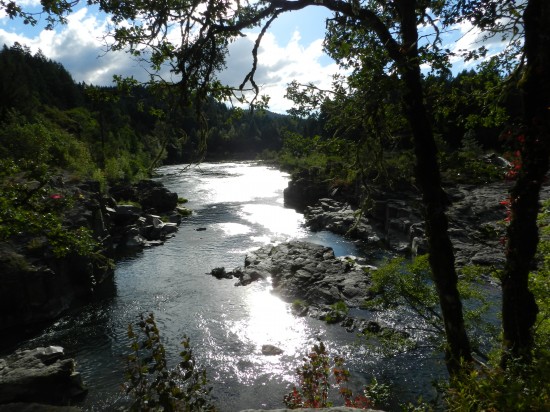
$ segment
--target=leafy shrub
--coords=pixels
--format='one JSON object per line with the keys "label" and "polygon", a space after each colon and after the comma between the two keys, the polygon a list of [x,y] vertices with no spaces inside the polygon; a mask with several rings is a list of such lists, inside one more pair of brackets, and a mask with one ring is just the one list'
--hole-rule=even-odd
{"label": "leafy shrub", "polygon": [[[34,242],[36,237],[44,237],[50,250],[56,258],[62,257],[72,253],[82,256],[91,256],[98,246],[90,230],[84,227],[74,228],[70,230],[63,224],[63,215],[66,209],[71,207],[73,200],[54,190],[49,184],[50,174],[38,168],[30,172],[24,173],[11,161],[2,161],[0,165],[0,175],[4,177],[4,182],[0,186],[0,240],[6,240],[15,235],[25,234],[30,237],[30,242]],[[31,174],[34,180],[30,180]]]}
{"label": "leafy shrub", "polygon": [[354,396],[351,390],[345,386],[349,379],[349,371],[343,367],[344,359],[340,357],[334,357],[334,365],[331,369],[331,363],[325,345],[320,341],[318,345],[314,345],[311,352],[303,358],[304,364],[296,370],[299,382],[299,389],[295,385],[291,392],[284,397],[284,404],[288,409],[311,408],[323,408],[330,407],[334,404],[328,399],[332,379],[335,386],[339,388],[339,393],[344,401],[345,406],[363,409],[371,408],[376,404],[385,402],[389,395],[388,387],[379,383],[374,378],[369,386],[365,387],[362,395]]}
{"label": "leafy shrub", "polygon": [[503,370],[497,366],[484,366],[474,369],[464,368],[464,372],[450,383],[445,393],[445,401],[449,410],[457,411],[550,411],[550,358],[547,353],[544,357],[539,357],[530,365],[521,364],[512,362],[508,365],[507,370]]}
{"label": "leafy shrub", "polygon": [[299,299],[297,299],[293,301],[291,306],[291,310],[293,314],[299,316],[303,316],[307,313],[308,309],[308,305],[309,306],[307,302]]}
{"label": "leafy shrub", "polygon": [[165,349],[161,341],[160,334],[152,313],[147,316],[142,315],[138,325],[142,340],[130,324],[128,328],[128,335],[131,340],[131,348],[132,352],[128,357],[128,365],[126,374],[125,391],[132,396],[133,400],[130,407],[131,411],[203,411],[214,411],[215,409],[210,400],[210,389],[205,371],[197,369],[188,337],[184,337],[181,343],[184,349],[180,352],[181,362],[173,369],[169,369],[167,365]]}
{"label": "leafy shrub", "polygon": [[330,306],[330,312],[324,317],[324,321],[330,324],[336,323],[343,320],[349,312],[349,309],[343,300],[335,303]]}
{"label": "leafy shrub", "polygon": [[487,160],[484,156],[484,150],[477,140],[474,130],[468,130],[464,136],[461,146],[457,151],[452,151],[447,148],[442,153],[442,172],[445,177],[451,181],[469,183],[484,183],[501,180],[504,176],[504,170]]}
{"label": "leafy shrub", "polygon": [[490,363],[473,369],[465,368],[463,373],[451,382],[445,390],[445,400],[449,409],[455,411],[550,411],[550,352],[547,345],[550,340],[550,201],[546,201],[539,216],[540,240],[538,248],[539,268],[530,275],[529,286],[535,297],[539,310],[535,332],[535,347],[531,363],[527,364],[511,361],[507,365],[506,371],[499,366],[500,354],[496,351]]}
{"label": "leafy shrub", "polygon": [[37,115],[36,120],[29,122],[16,114],[12,114],[0,130],[0,153],[3,158],[10,158],[18,162],[47,165],[53,169],[63,168],[68,170],[80,177],[88,177],[93,169],[93,161],[89,150],[86,144],[78,140],[72,135],[51,122],[42,116]]}
{"label": "leafy shrub", "polygon": [[[368,309],[393,308],[403,305],[417,315],[418,319],[417,324],[410,327],[410,332],[417,330],[423,332],[423,339],[428,339],[434,347],[443,347],[445,334],[443,320],[440,310],[439,299],[432,281],[431,271],[427,255],[422,255],[409,262],[404,258],[394,258],[371,273],[373,298],[364,304]],[[472,339],[472,347],[485,358],[484,350],[488,340],[494,344],[495,328],[485,316],[489,307],[489,300],[480,284],[483,280],[482,275],[492,270],[482,267],[464,267],[460,272],[458,287],[464,303],[464,315],[467,328]],[[385,343],[390,345],[398,343],[405,348],[411,347],[404,342],[393,342],[391,340]],[[394,334],[387,334],[388,338],[398,338],[404,335]],[[377,337],[387,336],[383,334]]]}

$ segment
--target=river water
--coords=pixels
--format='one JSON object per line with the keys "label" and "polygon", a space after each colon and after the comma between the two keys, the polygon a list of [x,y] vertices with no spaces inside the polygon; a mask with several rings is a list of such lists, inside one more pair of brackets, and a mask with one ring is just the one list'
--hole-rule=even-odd
{"label": "river water", "polygon": [[[192,167],[172,166],[161,168],[159,180],[178,195],[189,199],[187,206],[193,210],[192,216],[184,219],[176,236],[161,246],[148,249],[118,262],[112,287],[92,302],[66,315],[39,336],[24,343],[22,347],[54,344],[63,346],[69,356],[74,357],[90,392],[81,407],[86,410],[111,410],[125,401],[121,390],[129,345],[127,326],[136,321],[141,313],[154,312],[171,365],[176,363],[182,336],[189,335],[197,363],[204,367],[211,382],[214,401],[219,410],[231,412],[247,408],[282,408],[282,399],[296,380],[294,371],[310,347],[320,338],[325,342],[331,354],[344,356],[357,388],[375,376],[380,381],[390,384],[394,403],[430,393],[430,380],[445,374],[440,358],[429,351],[417,351],[386,359],[367,347],[353,334],[336,325],[328,325],[318,320],[292,316],[289,305],[270,293],[270,281],[257,282],[245,287],[234,287],[235,280],[218,280],[208,274],[213,268],[223,266],[230,269],[243,265],[246,253],[265,244],[301,239],[333,247],[337,255],[359,255],[363,253],[358,244],[327,232],[311,233],[303,225],[303,216],[283,206],[283,191],[290,177],[279,170],[252,162],[205,163]],[[263,344],[275,345],[285,351],[281,356],[265,356],[260,352]]]}

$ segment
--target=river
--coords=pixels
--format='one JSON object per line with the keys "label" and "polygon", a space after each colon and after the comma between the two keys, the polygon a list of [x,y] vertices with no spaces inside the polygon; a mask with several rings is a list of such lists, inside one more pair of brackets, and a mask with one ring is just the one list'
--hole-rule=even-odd
{"label": "river", "polygon": [[[127,326],[138,319],[140,313],[154,312],[171,364],[176,364],[181,338],[189,335],[197,363],[205,368],[212,385],[214,402],[220,411],[232,412],[247,408],[282,408],[282,399],[296,380],[294,371],[311,346],[320,338],[325,342],[331,354],[344,355],[357,387],[376,376],[378,380],[390,384],[394,400],[410,400],[421,394],[430,393],[430,380],[445,374],[441,359],[429,351],[419,351],[384,359],[360,342],[358,338],[337,325],[328,325],[318,320],[292,316],[289,305],[270,293],[270,281],[257,282],[245,287],[234,287],[235,280],[218,280],[208,274],[213,268],[223,266],[230,269],[243,265],[246,253],[263,245],[295,239],[302,239],[332,247],[337,255],[362,255],[359,244],[327,232],[310,233],[303,225],[303,216],[283,206],[283,191],[290,177],[281,171],[254,162],[206,163],[193,166],[170,166],[159,169],[159,179],[169,189],[188,199],[188,206],[194,214],[184,219],[177,234],[163,245],[142,251],[117,263],[113,286],[88,304],[65,315],[40,335],[24,343],[22,347],[54,344],[63,346],[70,357],[74,357],[90,391],[81,408],[95,411],[111,410],[125,401],[120,386],[123,381],[129,345]],[[280,356],[265,356],[260,352],[263,344],[273,344],[285,351]]]}

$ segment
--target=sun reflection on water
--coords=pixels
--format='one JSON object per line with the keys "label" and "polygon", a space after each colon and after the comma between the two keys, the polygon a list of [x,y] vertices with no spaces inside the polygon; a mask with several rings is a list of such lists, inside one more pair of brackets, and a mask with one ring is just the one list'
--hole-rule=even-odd
{"label": "sun reflection on water", "polygon": [[228,222],[213,224],[213,228],[219,227],[223,232],[225,236],[234,236],[238,235],[247,234],[251,232],[251,228],[249,226],[238,223]]}
{"label": "sun reflection on water", "polygon": [[242,207],[241,216],[242,218],[254,224],[259,224],[274,234],[283,234],[292,237],[296,237],[303,236],[306,232],[303,226],[304,219],[303,216],[292,209],[281,208],[280,206],[264,204],[247,204]]}
{"label": "sun reflection on water", "polygon": [[[203,178],[199,183],[200,188],[198,190],[203,191],[210,203],[245,202],[260,198],[266,198],[276,196],[280,187],[289,179],[286,173],[274,170],[264,166],[259,166],[252,164],[235,164],[233,167],[224,169],[224,174],[216,174],[211,177]],[[204,171],[209,174],[213,166],[207,164],[203,166],[208,169]],[[250,167],[254,167],[254,173],[250,173]]]}
{"label": "sun reflection on water", "polygon": [[[247,295],[244,308],[248,313],[245,317],[228,325],[229,332],[237,337],[239,341],[254,349],[247,360],[255,367],[254,375],[277,372],[284,375],[288,372],[282,364],[281,358],[287,360],[299,357],[307,345],[311,332],[306,322],[301,318],[297,318],[291,313],[289,305],[271,293],[272,287],[264,284],[262,288],[255,288],[254,292]],[[262,345],[273,345],[282,350],[282,355],[270,356],[262,354]],[[251,376],[242,376],[242,378],[250,378]]]}

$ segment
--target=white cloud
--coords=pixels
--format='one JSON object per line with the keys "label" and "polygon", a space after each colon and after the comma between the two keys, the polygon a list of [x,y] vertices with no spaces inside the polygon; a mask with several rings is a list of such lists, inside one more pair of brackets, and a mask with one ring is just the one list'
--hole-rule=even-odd
{"label": "white cloud", "polygon": [[[131,75],[140,80],[146,80],[148,76],[146,70],[127,54],[122,51],[105,53],[105,45],[103,39],[108,27],[108,22],[84,7],[69,15],[67,24],[50,31],[42,30],[32,37],[15,31],[14,25],[0,28],[0,42],[10,46],[15,42],[28,46],[35,54],[39,49],[48,58],[61,63],[71,74],[75,81],[98,85],[111,85],[113,74]],[[284,98],[287,84],[294,80],[303,83],[313,83],[322,88],[329,88],[332,74],[338,70],[336,63],[323,64],[322,38],[303,45],[299,32],[295,31],[287,44],[279,44],[274,35],[269,32],[265,34],[258,54],[259,62],[255,78],[257,83],[261,88],[261,93],[271,96],[270,105],[271,110],[283,113],[291,106],[291,102]],[[241,37],[230,45],[227,67],[219,76],[223,83],[233,86],[238,86],[252,67],[252,47],[258,33],[247,33],[247,37]]]}
{"label": "white cloud", "polygon": [[[322,39],[315,40],[308,45],[302,45],[299,32],[295,31],[286,45],[279,44],[275,36],[270,33],[266,33],[262,40],[258,55],[258,65],[254,79],[261,89],[260,93],[270,95],[270,109],[277,112],[284,112],[291,107],[291,102],[284,97],[288,83],[294,80],[304,84],[312,83],[321,88],[330,88],[333,74],[339,70],[335,63],[322,65],[322,59],[324,55],[322,48]],[[252,67],[252,53],[253,43],[258,35],[254,33],[247,33],[247,37],[240,38],[230,46],[227,69],[219,75],[221,82],[234,86],[238,86]]]}
{"label": "white cloud", "polygon": [[[489,37],[486,36],[487,33],[474,26],[469,22],[465,21],[452,27],[449,37],[449,42],[444,47],[448,48],[456,55],[451,58],[451,62],[455,68],[455,71],[466,69],[475,68],[481,62],[499,53],[506,48],[507,42],[503,40],[500,34]],[[483,58],[479,60],[474,60],[464,61],[462,54],[466,51],[477,49],[483,46],[488,49],[487,55]]]}
{"label": "white cloud", "polygon": [[107,29],[107,22],[90,13],[88,8],[81,8],[69,16],[66,25],[60,26],[53,30],[43,30],[33,37],[18,33],[13,30],[0,29],[0,42],[10,46],[15,42],[28,46],[35,54],[39,49],[48,58],[61,63],[71,74],[75,81],[98,85],[111,85],[113,74],[122,74],[138,76],[142,79],[146,79],[146,73],[130,56],[121,51],[105,53],[106,48],[103,39]]}

